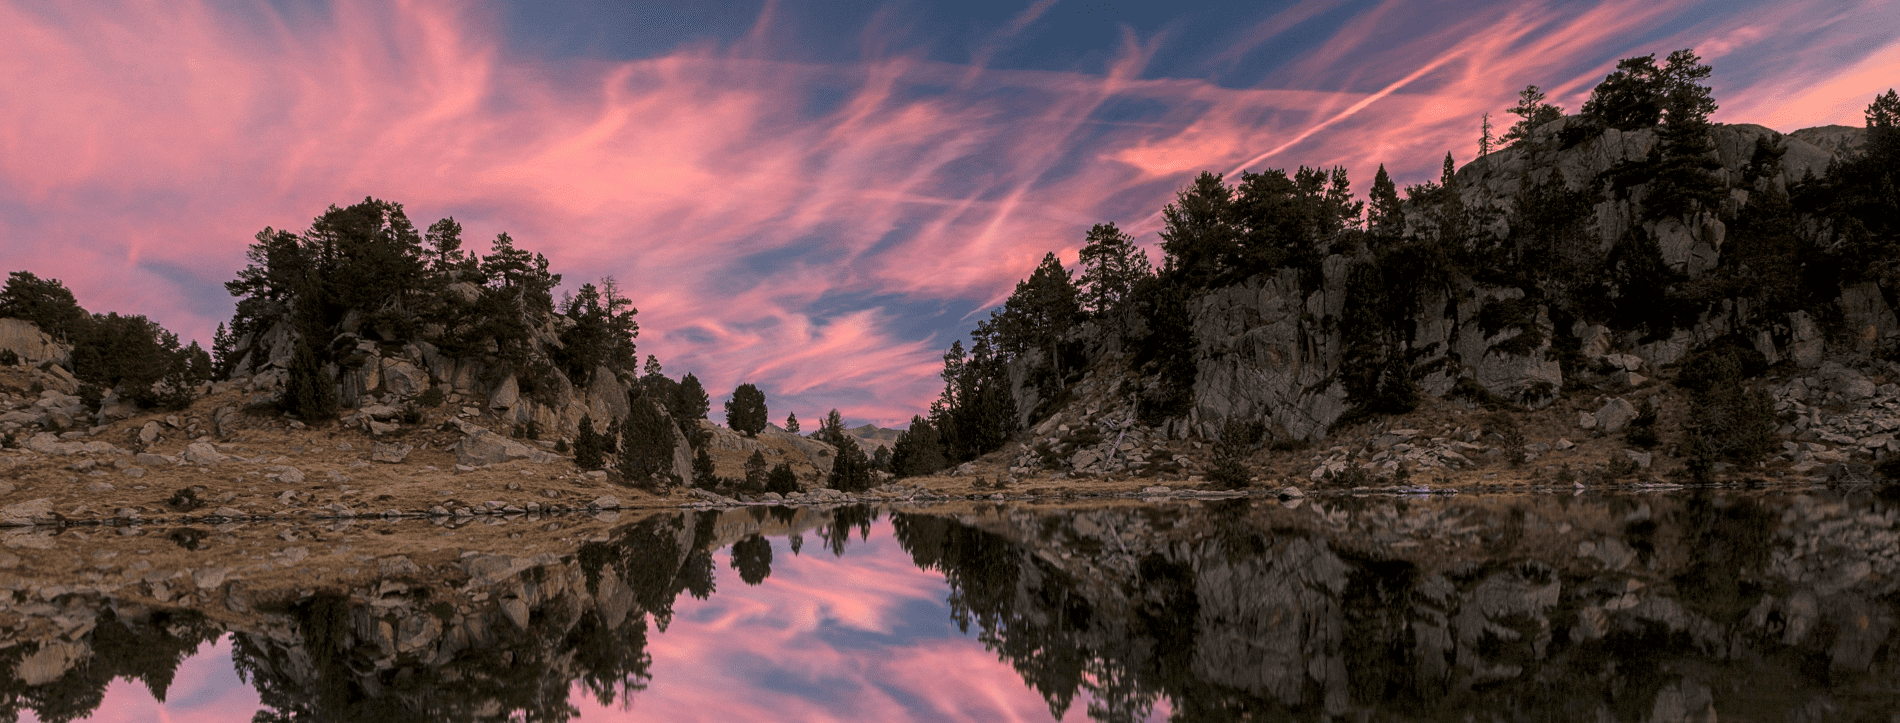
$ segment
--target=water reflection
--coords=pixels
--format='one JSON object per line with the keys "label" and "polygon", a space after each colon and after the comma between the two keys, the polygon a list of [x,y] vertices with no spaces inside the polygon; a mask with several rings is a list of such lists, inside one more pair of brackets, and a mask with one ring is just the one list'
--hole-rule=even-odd
{"label": "water reflection", "polygon": [[[555,554],[466,553],[438,566],[379,560],[373,573],[334,585],[247,586],[241,575],[143,572],[128,579],[16,579],[0,590],[0,719],[79,720],[98,710],[113,679],[137,680],[162,702],[182,659],[228,632],[232,663],[263,706],[255,721],[566,721],[689,681],[656,679],[652,642],[665,636],[761,635],[762,618],[669,633],[681,600],[752,596],[775,590],[774,565],[802,564],[773,550],[831,558],[846,572],[902,561],[922,583],[936,578],[962,640],[1005,662],[1054,718],[1216,720],[1251,719],[1669,721],[1712,720],[1888,720],[1900,706],[1895,643],[1897,513],[1882,499],[1760,493],[1668,496],[1317,500],[1294,506],[1239,500],[1193,505],[1040,509],[993,506],[917,510],[757,508],[648,516]],[[920,655],[938,639],[907,633],[851,641],[892,662]],[[836,664],[835,656],[783,645],[778,666]],[[843,582],[838,598],[890,596],[889,587]],[[719,645],[682,638],[668,649],[709,651]],[[973,671],[931,670],[941,686]],[[800,553],[807,534],[821,545]]]}

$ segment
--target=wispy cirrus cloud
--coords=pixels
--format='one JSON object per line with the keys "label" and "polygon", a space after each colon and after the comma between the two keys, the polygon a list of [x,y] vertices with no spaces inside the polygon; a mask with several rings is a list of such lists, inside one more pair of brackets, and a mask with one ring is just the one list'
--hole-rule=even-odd
{"label": "wispy cirrus cloud", "polygon": [[[1523,84],[1538,83],[1572,110],[1618,56],[1696,46],[1717,61],[1718,120],[1797,124],[1850,121],[1897,64],[1892,3],[1787,2],[1739,8],[1691,2],[1500,3],[1485,10],[1444,3],[1308,2],[1245,22],[1202,55],[1210,78],[1157,74],[1155,57],[1193,39],[1126,26],[1099,67],[990,67],[986,48],[1006,48],[1060,18],[1062,5],[1026,2],[963,63],[882,48],[906,19],[896,5],[828,40],[860,44],[857,60],[815,62],[789,50],[810,39],[782,34],[800,8],[768,3],[745,35],[629,59],[541,58],[510,50],[494,8],[415,1],[391,4],[345,0],[297,11],[131,0],[114,4],[0,4],[0,98],[0,263],[67,280],[89,307],[142,312],[202,340],[230,308],[216,285],[236,272],[252,234],[264,226],[300,227],[324,207],[372,195],[405,203],[419,224],[452,213],[477,237],[503,231],[550,257],[571,282],[613,275],[641,307],[642,350],[660,355],[671,372],[695,371],[715,394],[747,381],[764,385],[776,414],[841,408],[850,418],[887,424],[905,420],[935,395],[937,358],[979,305],[997,300],[1050,249],[1071,260],[1088,225],[1109,220],[1151,235],[1156,211],[1198,170],[1347,165],[1363,185],[1380,162],[1404,182],[1432,177],[1445,150],[1464,160],[1474,153],[1479,113],[1500,114]],[[1316,38],[1248,87],[1229,87],[1211,77],[1298,35]]]}

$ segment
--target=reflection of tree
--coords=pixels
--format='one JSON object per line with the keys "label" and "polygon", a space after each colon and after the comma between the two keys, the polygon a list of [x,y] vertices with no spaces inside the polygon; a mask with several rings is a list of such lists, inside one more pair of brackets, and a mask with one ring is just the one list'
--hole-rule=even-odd
{"label": "reflection of tree", "polygon": [[871,524],[878,518],[878,513],[869,506],[860,504],[844,506],[832,510],[829,522],[819,528],[818,533],[835,556],[841,556],[853,530],[858,531],[861,542],[868,539]]}
{"label": "reflection of tree", "polygon": [[377,609],[333,593],[315,595],[290,605],[301,645],[285,645],[266,636],[244,633],[234,635],[233,661],[240,676],[255,687],[266,710],[257,714],[256,721],[504,721],[566,721],[579,713],[569,700],[570,682],[577,681],[604,705],[643,688],[649,678],[644,619],[635,618],[612,630],[592,608],[575,617],[565,605],[547,605],[533,609],[525,629],[500,619],[472,625],[467,633],[477,644],[456,649],[444,659],[425,662],[416,654],[399,655],[391,662],[377,643],[358,632],[379,622]]}
{"label": "reflection of tree", "polygon": [[770,542],[763,537],[755,534],[733,544],[731,548],[732,568],[739,571],[741,579],[748,585],[758,585],[771,574],[772,550]]}
{"label": "reflection of tree", "polygon": [[[1578,576],[1524,555],[1524,545],[1434,574],[1405,559],[1335,549],[1328,537],[1310,530],[1270,527],[1241,507],[1221,504],[1168,521],[1169,528],[1194,532],[1124,550],[1117,531],[1161,524],[1145,511],[1100,510],[1035,518],[1000,516],[980,529],[949,518],[900,513],[892,518],[898,541],[918,566],[945,574],[953,618],[1018,671],[1060,717],[1080,692],[1089,696],[1088,716],[1097,720],[1145,720],[1163,695],[1171,701],[1174,720],[1308,719],[1441,720],[1507,718],[1531,720],[1644,720],[1670,704],[1694,712],[1714,701],[1781,714],[1825,692],[1845,711],[1883,709],[1891,700],[1891,678],[1900,662],[1877,652],[1894,646],[1895,605],[1842,593],[1823,599],[1799,582],[1767,578],[1777,519],[1753,501],[1693,496],[1648,526],[1631,526],[1672,577],[1632,586],[1629,571]],[[1791,646],[1793,630],[1806,630],[1803,641]],[[1753,691],[1776,690],[1772,704]]]}
{"label": "reflection of tree", "polygon": [[51,682],[37,686],[26,686],[13,672],[22,660],[38,650],[38,646],[15,646],[0,653],[0,709],[0,720],[15,721],[21,709],[32,710],[41,721],[61,723],[89,716],[102,703],[107,686],[117,677],[141,681],[159,702],[164,702],[178,665],[204,643],[214,640],[220,632],[205,622],[203,616],[193,611],[156,611],[143,619],[121,618],[115,609],[105,608],[93,629],[78,642],[90,646],[90,656]]}

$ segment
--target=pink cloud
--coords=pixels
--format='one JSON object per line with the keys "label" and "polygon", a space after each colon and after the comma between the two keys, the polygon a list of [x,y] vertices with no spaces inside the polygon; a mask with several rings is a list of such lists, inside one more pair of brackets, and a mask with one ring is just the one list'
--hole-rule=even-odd
{"label": "pink cloud", "polygon": [[[90,308],[141,312],[202,341],[230,307],[207,288],[235,273],[251,235],[264,226],[300,228],[324,207],[372,195],[404,202],[419,224],[454,213],[477,239],[507,230],[526,247],[547,253],[571,283],[614,275],[641,308],[642,351],[659,354],[671,372],[695,371],[715,395],[742,382],[764,382],[776,408],[840,408],[849,416],[885,424],[903,422],[935,396],[937,360],[950,338],[908,332],[894,300],[997,300],[1050,249],[1071,260],[1087,226],[1108,219],[1151,235],[1155,212],[1195,171],[1345,164],[1363,187],[1378,162],[1407,182],[1432,178],[1445,149],[1462,160],[1473,155],[1480,112],[1502,113],[1522,85],[1538,82],[1573,110],[1615,57],[1695,45],[1744,73],[1717,76],[1722,119],[1794,123],[1850,121],[1896,64],[1888,36],[1844,72],[1826,65],[1829,32],[1865,45],[1884,4],[1783,3],[1723,17],[1687,2],[1530,3],[1442,22],[1447,5],[1386,2],[1358,16],[1257,88],[1229,88],[1196,78],[1148,77],[1153,56],[1171,38],[1126,36],[1105,71],[1000,70],[879,52],[878,33],[905,23],[893,8],[865,32],[865,59],[842,64],[786,60],[770,4],[747,37],[727,46],[701,44],[634,61],[528,58],[503,48],[494,10],[412,0],[391,5],[348,0],[292,18],[264,8],[241,18],[210,4],[127,0],[118,4],[0,5],[0,23],[11,30],[0,67],[0,263],[67,280]],[[1339,7],[1315,1],[1260,22],[1208,57],[1218,67]],[[1763,26],[1800,28],[1809,47],[1789,58]],[[1008,43],[1050,7],[1028,3],[993,44]],[[1685,29],[1659,41],[1646,36],[1671,22]],[[826,303],[869,298],[850,309]]]}

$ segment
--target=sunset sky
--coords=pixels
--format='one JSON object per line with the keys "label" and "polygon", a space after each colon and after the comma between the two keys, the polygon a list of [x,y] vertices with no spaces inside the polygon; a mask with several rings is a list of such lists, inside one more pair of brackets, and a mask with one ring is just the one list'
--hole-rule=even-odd
{"label": "sunset sky", "polygon": [[204,344],[234,305],[221,286],[241,267],[251,237],[264,227],[303,229],[323,209],[373,196],[402,203],[417,226],[454,215],[481,251],[499,231],[548,256],[568,287],[612,275],[640,308],[640,354],[657,354],[671,375],[694,371],[719,401],[741,381],[765,390],[774,421],[840,408],[851,423],[901,424],[937,394],[940,356],[1051,250],[1071,264],[1088,226],[1112,220],[1152,245],[1159,209],[1195,172],[1344,165],[1362,194],[1380,162],[1403,184],[1433,178],[1445,152],[1470,160],[1484,111],[1502,128],[1518,90],[1534,82],[1573,112],[1618,58],[1694,47],[1713,68],[1718,121],[1759,123],[1783,131],[1823,124],[1860,124],[1866,103],[1900,81],[1900,0],[1457,2],[1320,0],[1305,2],[635,2],[0,1],[0,272],[24,269],[65,281],[89,310],[140,313]]}

